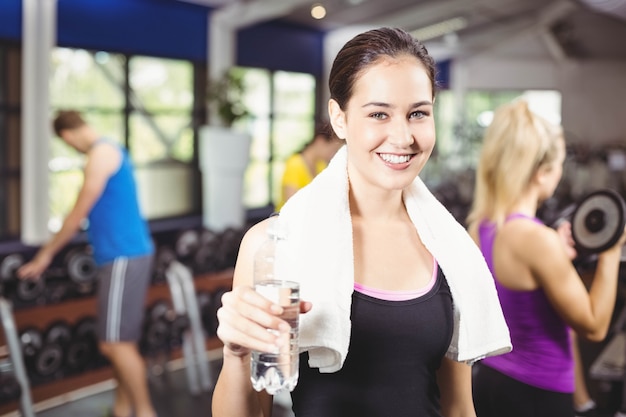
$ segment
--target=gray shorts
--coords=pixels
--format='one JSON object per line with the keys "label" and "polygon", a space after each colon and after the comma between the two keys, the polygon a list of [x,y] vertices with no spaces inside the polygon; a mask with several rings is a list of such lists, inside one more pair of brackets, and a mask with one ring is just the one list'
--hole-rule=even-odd
{"label": "gray shorts", "polygon": [[117,258],[112,262],[102,266],[99,271],[97,301],[98,306],[97,333],[99,340],[105,342],[137,342],[141,336],[143,320],[145,310],[144,305],[148,288],[151,282],[153,262],[153,255],[128,258],[123,257]]}

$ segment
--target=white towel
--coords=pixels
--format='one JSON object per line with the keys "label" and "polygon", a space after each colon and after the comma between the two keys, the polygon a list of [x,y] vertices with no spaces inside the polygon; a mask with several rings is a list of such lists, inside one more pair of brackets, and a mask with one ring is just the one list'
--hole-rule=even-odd
{"label": "white towel", "polygon": [[[313,302],[313,309],[300,317],[300,350],[309,352],[309,365],[323,372],[334,372],[341,369],[348,352],[351,327],[350,320],[351,300],[354,284],[352,229],[348,197],[347,152],[344,146],[335,156],[327,168],[309,184],[289,199],[280,212],[280,224],[285,227],[289,244],[278,259],[286,279],[299,281],[301,286],[301,299]],[[451,291],[454,306],[455,322],[452,342],[446,355],[453,360],[472,363],[487,356],[505,353],[512,349],[509,334],[501,309],[492,276],[480,251],[465,230],[432,194],[418,177],[403,193],[406,207],[422,241],[441,266]]]}

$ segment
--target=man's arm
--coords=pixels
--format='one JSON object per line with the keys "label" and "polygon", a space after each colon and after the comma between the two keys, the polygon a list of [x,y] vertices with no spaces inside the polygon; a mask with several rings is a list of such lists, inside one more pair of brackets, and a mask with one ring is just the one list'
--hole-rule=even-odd
{"label": "man's arm", "polygon": [[102,194],[109,178],[118,168],[121,162],[121,154],[115,146],[106,143],[102,143],[97,145],[87,153],[87,159],[84,171],[84,178],[83,183],[74,206],[65,219],[60,230],[45,244],[39,250],[33,260],[21,267],[18,271],[19,278],[38,278],[48,266],[54,257],[73,237],[80,228],[81,223],[88,215],[90,211]]}

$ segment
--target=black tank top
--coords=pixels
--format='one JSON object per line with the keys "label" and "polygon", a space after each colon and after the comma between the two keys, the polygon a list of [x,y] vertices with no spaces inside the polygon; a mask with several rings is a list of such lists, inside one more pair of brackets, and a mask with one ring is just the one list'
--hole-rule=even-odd
{"label": "black tank top", "polygon": [[308,353],[302,353],[300,357],[299,382],[292,394],[293,410],[297,417],[440,417],[439,390],[436,381],[436,372],[451,341],[453,329],[453,309],[450,291],[440,268],[436,282],[428,293],[413,300],[401,301],[388,301],[375,298],[354,291],[352,298],[351,320],[352,324],[350,347],[342,369],[334,373],[320,373],[317,368],[308,367]]}

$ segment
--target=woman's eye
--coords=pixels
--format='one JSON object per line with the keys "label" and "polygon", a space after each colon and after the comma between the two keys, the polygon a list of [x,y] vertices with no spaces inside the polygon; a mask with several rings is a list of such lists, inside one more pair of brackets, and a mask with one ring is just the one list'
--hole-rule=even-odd
{"label": "woman's eye", "polygon": [[387,116],[385,113],[381,112],[370,113],[370,117],[377,119],[381,119],[382,120],[386,118]]}
{"label": "woman's eye", "polygon": [[428,113],[420,110],[418,110],[410,113],[409,118],[413,119],[415,118],[420,119],[428,116]]}

